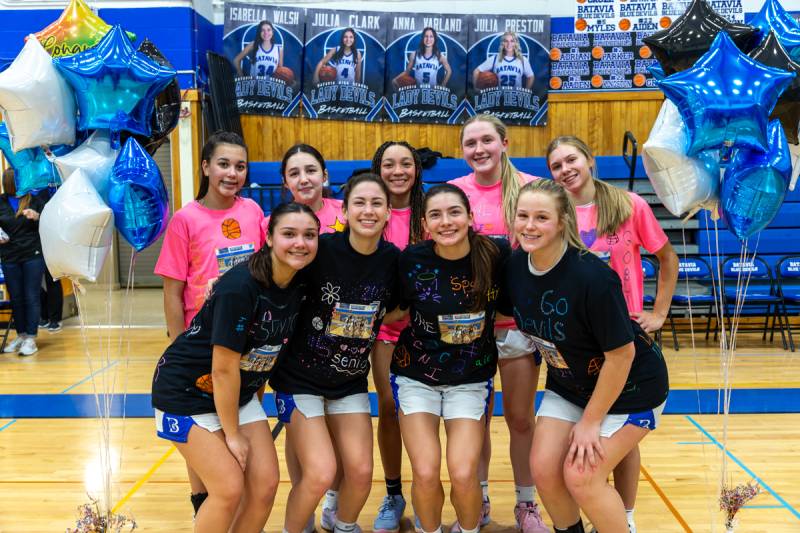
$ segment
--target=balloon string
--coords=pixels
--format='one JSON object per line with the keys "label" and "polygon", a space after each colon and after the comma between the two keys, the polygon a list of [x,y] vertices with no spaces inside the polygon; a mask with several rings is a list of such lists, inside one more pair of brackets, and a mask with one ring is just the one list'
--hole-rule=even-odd
{"label": "balloon string", "polygon": [[[122,317],[121,330],[119,338],[118,353],[124,358],[124,378],[122,394],[122,406],[121,435],[120,442],[125,443],[126,414],[129,368],[131,349],[131,343],[130,339],[133,320],[133,293],[135,270],[136,250],[132,247],[125,294]],[[119,471],[122,472],[123,453],[125,448],[121,445],[119,456]]]}

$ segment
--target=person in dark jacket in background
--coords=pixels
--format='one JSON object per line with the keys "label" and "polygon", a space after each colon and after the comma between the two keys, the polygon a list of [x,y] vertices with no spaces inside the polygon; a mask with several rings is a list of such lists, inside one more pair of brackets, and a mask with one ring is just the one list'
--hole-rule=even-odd
{"label": "person in dark jacket in background", "polygon": [[17,335],[4,349],[5,353],[18,353],[23,356],[32,355],[38,351],[36,340],[40,315],[40,289],[45,269],[45,264],[39,234],[39,216],[47,195],[34,196],[29,193],[19,198],[16,197],[16,187],[13,169],[7,169],[2,176],[3,193],[0,197],[0,228],[5,234],[0,234],[0,259],[11,303]]}

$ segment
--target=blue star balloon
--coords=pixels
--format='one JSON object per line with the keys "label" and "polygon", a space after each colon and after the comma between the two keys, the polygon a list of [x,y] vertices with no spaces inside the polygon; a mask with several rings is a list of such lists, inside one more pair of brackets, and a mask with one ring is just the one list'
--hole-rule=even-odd
{"label": "blue star balloon", "polygon": [[769,151],[765,154],[743,149],[738,151],[733,157],[724,177],[720,197],[721,210],[730,231],[742,240],[765,228],[777,214],[782,204],[789,184],[791,172],[791,157],[786,137],[779,120],[773,120],[769,125]]}
{"label": "blue star balloon", "polygon": [[131,138],[125,144],[112,169],[108,194],[109,206],[114,213],[115,225],[122,235],[137,252],[142,250],[157,240],[166,227],[168,216],[168,197],[159,168],[156,163],[135,139]]}
{"label": "blue star balloon", "polygon": [[656,81],[659,81],[663,79],[667,76],[663,68],[657,63],[655,63],[650,66],[647,69]]}
{"label": "blue star balloon", "polygon": [[795,61],[800,60],[800,23],[793,18],[783,7],[777,0],[766,0],[760,11],[756,15],[750,22],[751,25],[757,27],[763,37],[767,36],[771,31],[774,31],[777,39]]}
{"label": "blue star balloon", "polygon": [[7,128],[4,122],[0,122],[0,149],[11,167],[15,172],[16,196],[20,197],[30,192],[46,188],[51,184],[58,184],[60,181],[53,165],[47,158],[45,152],[40,148],[28,148],[14,152],[11,147],[11,143]]}
{"label": "blue star balloon", "polygon": [[78,130],[99,129],[109,129],[115,139],[122,130],[146,136],[151,134],[150,123],[156,97],[176,77],[176,71],[168,66],[162,65],[134,49],[122,28],[117,25],[94,47],[74,55],[55,59],[54,63],[75,92],[80,113],[78,124]]}
{"label": "blue star balloon", "polygon": [[763,65],[742,53],[725,32],[719,32],[708,52],[704,55],[689,69],[656,81],[666,96],[676,104],[687,127],[689,136],[688,155],[694,155],[703,150],[718,148],[747,148],[764,152],[768,151],[767,132],[768,118],[782,92],[792,81],[796,74]]}

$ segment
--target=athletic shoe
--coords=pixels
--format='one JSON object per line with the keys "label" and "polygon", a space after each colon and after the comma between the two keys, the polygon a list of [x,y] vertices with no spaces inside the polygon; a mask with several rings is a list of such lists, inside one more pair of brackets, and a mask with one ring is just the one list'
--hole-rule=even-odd
{"label": "athletic shoe", "polygon": [[309,520],[306,525],[302,531],[302,533],[314,533],[315,531],[315,526],[316,518],[315,514],[312,514],[309,519]]}
{"label": "athletic shoe", "polygon": [[38,350],[34,337],[26,337],[23,341],[19,350],[19,355],[24,356],[29,356],[35,354]]}
{"label": "athletic shoe", "polygon": [[424,530],[422,529],[420,521],[418,516],[415,513],[414,518],[414,525],[415,533],[424,533]]}
{"label": "athletic shoe", "polygon": [[18,351],[21,347],[25,338],[25,337],[18,336],[13,340],[7,343],[3,351],[5,353],[14,353]]}
{"label": "athletic shoe", "polygon": [[39,322],[38,327],[39,329],[43,329],[47,327],[49,324],[49,320],[47,319],[41,319]]}
{"label": "athletic shoe", "polygon": [[406,502],[402,495],[388,495],[383,498],[381,506],[379,508],[377,516],[374,521],[373,528],[374,533],[394,533],[400,530],[400,521],[403,515],[406,506]]}
{"label": "athletic shoe", "polygon": [[61,331],[62,330],[62,326],[60,322],[50,322],[47,326],[47,331],[50,333],[56,333]]}
{"label": "athletic shoe", "polygon": [[330,532],[334,531],[337,515],[337,509],[327,508],[323,507],[322,512],[320,523],[320,527],[325,530]]}
{"label": "athletic shoe", "polygon": [[[347,533],[362,533],[362,530],[358,524],[355,524],[353,530],[347,531]],[[344,533],[343,530],[339,529],[334,529],[334,533]]]}
{"label": "athletic shoe", "polygon": [[522,533],[550,533],[550,529],[543,522],[538,506],[535,502],[520,502],[515,506],[514,513],[518,530]]}

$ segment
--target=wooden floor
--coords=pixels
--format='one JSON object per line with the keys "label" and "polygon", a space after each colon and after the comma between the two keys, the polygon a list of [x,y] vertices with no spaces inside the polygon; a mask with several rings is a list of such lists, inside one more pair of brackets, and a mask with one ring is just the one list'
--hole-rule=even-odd
{"label": "wooden floor", "polygon": [[[664,415],[660,428],[645,439],[642,446],[642,472],[636,518],[639,532],[724,531],[717,500],[724,455],[729,483],[758,480],[765,492],[740,513],[739,532],[798,532],[800,526],[800,414],[736,414],[727,418],[727,434],[723,431],[724,419],[721,415]],[[140,290],[131,295],[94,289],[82,297],[84,329],[75,318],[66,321],[64,331],[53,335],[43,332],[39,338],[40,352],[24,360],[13,354],[0,354],[0,417],[9,395],[45,395],[44,400],[64,400],[63,396],[105,392],[136,394],[148,393],[155,362],[166,345],[160,291]],[[56,532],[74,526],[77,506],[87,501],[99,455],[102,422],[95,418],[47,418],[46,406],[38,418],[0,418],[0,532]],[[192,524],[184,464],[178,453],[166,442],[156,437],[152,418],[112,418],[109,425],[114,456],[113,505],[134,516],[141,531],[192,531]],[[731,373],[731,384],[738,390],[771,389],[800,389],[800,357],[751,334],[740,334],[738,351]],[[688,335],[684,335],[680,352],[665,348],[673,391],[716,389],[722,382],[718,344],[702,342],[692,351]],[[513,530],[513,481],[507,456],[508,434],[502,419],[492,423],[494,454],[490,477],[493,522],[484,532]],[[376,447],[373,490],[359,523],[369,531],[384,490]],[[282,481],[267,531],[280,531],[289,482]],[[125,315],[134,327],[123,330],[108,325],[119,325]],[[445,504],[445,523],[455,520],[451,505]],[[409,493],[410,470],[404,461],[405,492]],[[277,442],[281,457],[284,438],[281,434]],[[413,529],[408,520],[404,529]]]}

